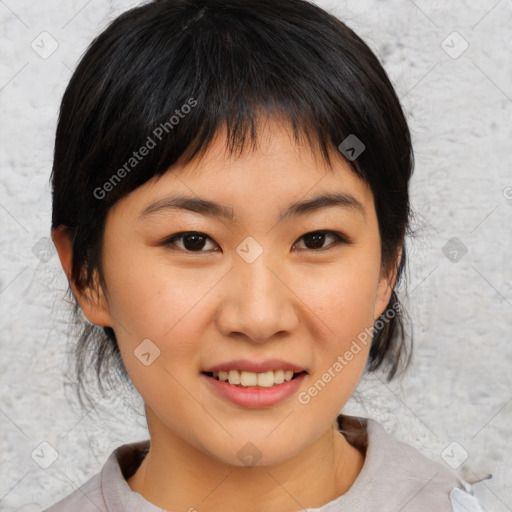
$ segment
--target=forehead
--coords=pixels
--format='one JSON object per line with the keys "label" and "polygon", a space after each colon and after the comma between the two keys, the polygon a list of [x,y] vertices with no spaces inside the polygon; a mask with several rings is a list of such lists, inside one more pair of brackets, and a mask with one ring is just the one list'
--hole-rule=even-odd
{"label": "forehead", "polygon": [[373,205],[373,197],[370,187],[356,175],[351,167],[340,155],[333,151],[330,167],[317,146],[295,139],[288,124],[278,120],[269,120],[259,126],[256,147],[246,144],[240,153],[229,151],[226,146],[226,137],[223,131],[218,132],[205,152],[188,163],[177,163],[166,173],[149,181],[130,195],[137,203],[137,217],[143,217],[174,208],[181,208],[221,218],[226,221],[237,221],[246,216],[262,215],[262,210],[277,212],[279,221],[318,210],[322,206],[340,205],[366,219],[368,209]]}

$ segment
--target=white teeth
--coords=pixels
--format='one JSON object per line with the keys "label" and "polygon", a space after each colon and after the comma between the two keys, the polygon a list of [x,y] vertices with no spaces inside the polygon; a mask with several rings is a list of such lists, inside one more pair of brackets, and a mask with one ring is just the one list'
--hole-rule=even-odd
{"label": "white teeth", "polygon": [[284,382],[285,378],[285,372],[282,370],[278,370],[272,373],[274,373],[274,383],[277,384],[281,384]]}
{"label": "white teeth", "polygon": [[229,371],[221,371],[213,373],[214,378],[218,378],[219,381],[228,382],[232,385],[240,385],[246,387],[250,386],[271,387],[277,384],[282,384],[283,382],[292,380],[294,372],[290,370],[281,370],[258,373],[244,371],[240,372],[236,370],[231,370]]}
{"label": "white teeth", "polygon": [[266,372],[257,374],[257,385],[260,387],[271,387],[274,385],[275,381],[274,377],[274,373],[273,371],[270,371]]}
{"label": "white teeth", "polygon": [[243,386],[256,386],[258,382],[258,374],[250,372],[242,371],[240,375],[240,384]]}
{"label": "white teeth", "polygon": [[230,370],[228,374],[228,379],[230,384],[237,385],[241,383],[241,380],[239,372],[235,370]]}

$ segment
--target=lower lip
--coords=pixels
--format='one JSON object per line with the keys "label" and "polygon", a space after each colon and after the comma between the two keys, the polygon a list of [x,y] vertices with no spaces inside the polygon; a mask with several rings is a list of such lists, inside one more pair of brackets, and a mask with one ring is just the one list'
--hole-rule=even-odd
{"label": "lower lip", "polygon": [[270,387],[257,387],[253,386],[247,387],[236,386],[228,383],[217,380],[205,374],[200,375],[206,379],[208,384],[217,392],[222,396],[237,405],[248,408],[261,408],[274,406],[294,394],[302,383],[307,374],[303,373],[290,381]]}

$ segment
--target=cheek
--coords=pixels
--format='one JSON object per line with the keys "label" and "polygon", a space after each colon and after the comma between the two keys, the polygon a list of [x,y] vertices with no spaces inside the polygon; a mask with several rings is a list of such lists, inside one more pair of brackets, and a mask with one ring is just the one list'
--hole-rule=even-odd
{"label": "cheek", "polygon": [[105,269],[109,294],[109,308],[114,317],[133,339],[155,338],[162,341],[173,333],[187,317],[194,314],[194,309],[207,294],[209,290],[219,278],[206,268],[187,268],[170,264],[170,258],[166,258],[164,250],[144,248],[122,251],[113,244],[111,254],[115,254],[119,257],[108,259],[109,264]]}
{"label": "cheek", "polygon": [[373,312],[378,282],[378,267],[372,258],[347,258],[341,261],[339,265],[332,265],[329,269],[313,267],[306,272],[302,272],[294,287],[305,305],[305,309],[310,311],[309,316],[321,331],[320,339],[333,340],[338,345],[341,340],[347,340],[373,324]]}
{"label": "cheek", "polygon": [[206,289],[196,286],[186,286],[184,276],[176,276],[168,281],[161,276],[145,275],[138,279],[134,273],[132,279],[124,281],[122,290],[117,290],[116,300],[113,308],[118,322],[116,332],[119,347],[124,364],[135,387],[148,405],[157,411],[182,411],[189,392],[193,393],[192,379],[196,377],[196,370],[199,366],[201,332],[205,329],[200,320],[205,315],[201,300],[208,288],[208,281],[205,285]]}
{"label": "cheek", "polygon": [[314,314],[309,315],[310,331],[314,333],[315,348],[313,352],[315,373],[311,376],[309,385],[297,399],[309,416],[337,415],[352,395],[364,371],[371,344],[371,333],[370,329],[373,324],[372,308],[375,292],[373,279],[369,278],[371,272],[358,272],[345,269],[338,272],[329,279],[320,279],[320,276],[309,275],[302,283],[307,306]]}
{"label": "cheek", "polygon": [[310,324],[308,328],[314,335],[315,342],[314,359],[315,374],[311,380],[311,387],[307,389],[302,402],[309,410],[320,411],[329,411],[334,414],[341,409],[353,392],[364,370],[367,361],[371,343],[371,328],[373,324],[373,307],[378,279],[378,261],[375,257],[355,256],[340,261],[340,265],[333,265],[329,271],[318,268],[304,273],[297,285],[301,287],[297,295],[303,299],[305,304],[304,311],[310,310],[302,316]]}
{"label": "cheek", "polygon": [[[170,374],[180,382],[186,381],[199,365],[199,344],[210,317],[208,312],[209,294],[222,279],[222,272],[212,272],[211,268],[179,268],[171,266],[165,258],[157,257],[149,261],[132,253],[128,259],[119,258],[114,265],[110,265],[107,282],[109,290],[109,309],[113,318],[120,351],[126,368],[135,386],[143,396],[158,394],[160,389],[176,384]],[[146,367],[141,360],[141,354],[150,352],[149,361],[157,354],[153,364]],[[169,399],[162,395],[165,403]]]}

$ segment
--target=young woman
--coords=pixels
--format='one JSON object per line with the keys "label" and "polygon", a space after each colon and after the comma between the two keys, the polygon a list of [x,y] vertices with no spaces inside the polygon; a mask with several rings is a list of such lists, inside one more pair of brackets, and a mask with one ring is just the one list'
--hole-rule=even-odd
{"label": "young woman", "polygon": [[150,2],[121,15],[93,42],[74,73],[62,101],[54,154],[52,236],[76,303],[89,322],[76,348],[80,384],[86,353],[95,352],[97,377],[117,371],[133,384],[144,400],[150,440],[118,447],[107,460],[102,471],[47,511],[243,511],[432,511],[481,510],[464,482],[446,468],[393,438],[376,420],[340,414],[365,371],[386,370],[389,380],[407,367],[411,352],[404,334],[401,305],[395,292],[406,262],[404,239],[410,222],[408,186],[413,168],[413,153],[407,123],[393,87],[375,55],[351,29],[318,7],[301,0],[166,0]]}

